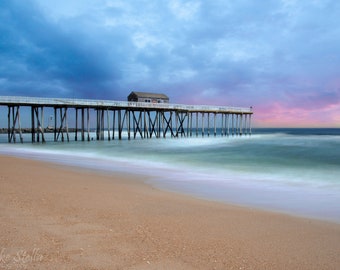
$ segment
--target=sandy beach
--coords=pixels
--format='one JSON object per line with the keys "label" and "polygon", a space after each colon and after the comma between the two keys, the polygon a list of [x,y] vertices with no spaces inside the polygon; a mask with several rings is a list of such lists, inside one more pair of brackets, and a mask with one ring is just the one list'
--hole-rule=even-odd
{"label": "sandy beach", "polygon": [[0,269],[319,269],[340,269],[340,224],[256,210],[248,208],[201,200],[187,196],[159,190],[143,182],[143,176],[124,174],[107,175],[83,170],[78,168],[64,167],[54,164],[2,156],[0,156]]}

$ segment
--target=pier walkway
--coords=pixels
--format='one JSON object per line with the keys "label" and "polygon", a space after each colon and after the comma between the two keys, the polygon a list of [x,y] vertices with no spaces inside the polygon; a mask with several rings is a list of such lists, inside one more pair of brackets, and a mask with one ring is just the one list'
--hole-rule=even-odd
{"label": "pier walkway", "polygon": [[[70,141],[70,133],[74,133],[74,140],[90,140],[90,132],[95,131],[97,140],[112,139],[122,139],[124,135],[129,139],[138,137],[143,138],[166,137],[168,133],[172,137],[188,137],[201,135],[208,136],[212,133],[216,136],[218,130],[221,136],[251,134],[251,117],[253,113],[252,108],[200,105],[189,105],[166,103],[156,103],[121,101],[81,99],[25,97],[15,96],[0,96],[0,108],[7,107],[7,125],[8,143],[17,142],[17,135],[23,143],[23,132],[31,132],[31,142],[45,142],[45,132],[54,133],[54,141]],[[22,123],[19,110],[24,107],[30,111],[29,123]],[[1,115],[1,125],[6,116]],[[45,122],[49,123],[45,128]],[[92,116],[95,111],[95,117]]]}

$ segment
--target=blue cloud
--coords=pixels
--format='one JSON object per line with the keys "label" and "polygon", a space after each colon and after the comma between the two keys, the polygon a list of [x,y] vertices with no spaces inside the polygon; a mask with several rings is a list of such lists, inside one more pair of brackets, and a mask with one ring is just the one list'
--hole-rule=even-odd
{"label": "blue cloud", "polygon": [[[340,59],[340,29],[337,22],[340,14],[340,4],[336,1],[221,1],[182,1],[178,0],[168,1],[78,1],[60,0],[57,4],[42,0],[14,1],[4,0],[0,2],[0,59],[2,64],[0,68],[0,87],[2,94],[11,94],[41,96],[57,96],[91,98],[125,99],[131,90],[167,92],[174,102],[209,103],[216,102],[258,106],[272,102],[287,102],[287,109],[299,103],[286,97],[293,93],[299,93],[295,101],[303,97],[319,97],[325,101],[318,103],[325,107],[330,103],[329,93],[337,92],[340,87],[338,80]],[[216,101],[216,95],[224,96]]]}
{"label": "blue cloud", "polygon": [[[36,6],[26,1],[26,6],[21,2],[9,1],[2,15],[2,20],[6,22],[2,27],[1,32],[4,33],[1,45],[2,50],[1,57],[2,61],[6,63],[1,70],[1,77],[5,77],[9,83],[8,90],[11,93],[18,91],[18,94],[27,94],[36,95],[36,90],[43,94],[45,87],[46,95],[59,95],[52,90],[60,90],[60,85],[65,91],[65,95],[78,91],[81,96],[91,95],[91,91],[97,90],[96,94],[100,96],[101,91],[108,91],[99,87],[108,81],[119,78],[119,70],[115,68],[114,62],[111,64],[105,56],[105,51],[94,43],[86,42],[87,37],[82,35],[82,33],[76,29],[70,32],[66,31],[57,25],[49,22]],[[22,81],[21,87],[17,84]],[[89,89],[92,87],[97,87],[97,89]],[[25,90],[25,85],[30,87]]]}

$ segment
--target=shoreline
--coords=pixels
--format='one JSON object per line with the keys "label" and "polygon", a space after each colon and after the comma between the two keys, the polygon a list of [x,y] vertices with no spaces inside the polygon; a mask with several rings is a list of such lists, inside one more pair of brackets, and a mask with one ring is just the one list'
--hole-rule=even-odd
{"label": "shoreline", "polygon": [[340,225],[335,223],[265,211],[246,207],[198,199],[185,195],[158,189],[146,183],[147,177],[123,172],[108,174],[45,162],[0,155],[0,206],[1,210],[0,257],[0,268],[9,269],[16,263],[24,267],[38,269],[76,268],[81,269],[232,269],[336,269],[340,267]]}

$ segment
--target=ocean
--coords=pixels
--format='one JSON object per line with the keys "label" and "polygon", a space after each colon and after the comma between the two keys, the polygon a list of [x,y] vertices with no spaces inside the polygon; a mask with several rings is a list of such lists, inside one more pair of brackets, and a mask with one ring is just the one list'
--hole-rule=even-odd
{"label": "ocean", "polygon": [[82,141],[36,143],[12,144],[6,143],[7,135],[0,135],[0,154],[47,161],[109,173],[124,172],[147,176],[147,183],[159,188],[186,194],[204,199],[301,216],[333,221],[340,224],[340,129],[253,129],[252,135],[234,136],[211,136],[184,138],[163,138],[80,142]]}

